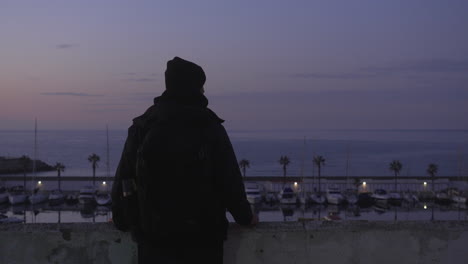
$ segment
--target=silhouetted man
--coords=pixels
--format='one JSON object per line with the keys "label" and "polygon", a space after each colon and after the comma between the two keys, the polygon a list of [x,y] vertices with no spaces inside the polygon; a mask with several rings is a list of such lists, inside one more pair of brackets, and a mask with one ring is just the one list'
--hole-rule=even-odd
{"label": "silhouetted man", "polygon": [[226,219],[226,209],[232,214],[236,222],[241,225],[254,225],[259,220],[252,212],[246,197],[241,175],[231,143],[219,117],[207,107],[208,101],[204,95],[205,73],[201,67],[191,62],[176,57],[168,62],[165,74],[166,88],[162,95],[154,99],[154,104],[142,115],[133,120],[133,124],[129,129],[128,136],[116,174],[112,191],[114,224],[122,231],[130,230],[138,245],[139,263],[222,263],[223,255],[223,242],[226,238],[228,223]]}

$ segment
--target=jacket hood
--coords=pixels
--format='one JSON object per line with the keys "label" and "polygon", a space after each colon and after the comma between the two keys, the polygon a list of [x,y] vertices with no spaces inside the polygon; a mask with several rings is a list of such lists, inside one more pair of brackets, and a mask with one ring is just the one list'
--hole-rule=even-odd
{"label": "jacket hood", "polygon": [[208,103],[208,99],[200,92],[190,93],[185,92],[180,94],[176,91],[167,90],[160,96],[155,98],[154,103],[144,114],[134,119],[134,124],[140,126],[144,126],[149,123],[156,122],[177,122],[184,123],[188,125],[206,125],[210,123],[222,123],[225,121],[220,118],[211,110],[207,107]]}

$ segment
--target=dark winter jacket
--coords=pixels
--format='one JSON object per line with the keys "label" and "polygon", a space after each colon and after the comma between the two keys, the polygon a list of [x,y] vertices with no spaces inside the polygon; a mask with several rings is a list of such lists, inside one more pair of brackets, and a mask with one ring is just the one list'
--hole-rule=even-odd
{"label": "dark winter jacket", "polygon": [[[182,227],[197,229],[189,226],[190,218],[187,214],[193,215],[197,222],[201,220],[200,235],[221,239],[225,239],[228,224],[225,214],[227,209],[232,215],[237,223],[241,225],[248,225],[252,217],[250,206],[246,198],[243,182],[235,154],[228,136],[222,124],[223,120],[207,107],[208,101],[204,95],[198,92],[180,94],[176,91],[167,90],[159,97],[155,98],[154,103],[144,114],[134,119],[133,124],[129,129],[128,136],[116,174],[112,190],[113,208],[114,215],[119,212],[119,208],[122,204],[122,178],[137,178],[137,151],[144,152],[151,148],[151,142],[141,142],[147,132],[156,126],[164,126],[167,134],[187,133],[195,128],[202,128],[202,136],[208,147],[209,170],[211,177],[208,184],[200,184],[201,179],[185,178],[189,172],[178,164],[176,159],[171,158],[185,153],[171,153],[172,149],[190,149],[191,135],[183,138],[183,142],[169,143],[167,144],[181,144],[181,146],[168,147],[163,169],[154,162],[154,172],[144,187],[149,186],[159,195],[157,199],[140,205],[145,210],[152,206],[163,206],[165,210],[172,212],[161,223],[161,228],[170,227],[177,224],[176,229],[186,230]],[[146,218],[144,210],[140,220],[141,225],[131,228],[137,242],[148,239],[144,226],[148,225],[144,220],[156,218]],[[188,208],[177,208],[185,201],[177,201],[178,197],[188,197],[198,198],[196,205],[188,203]],[[204,190],[204,188],[211,183],[213,188]],[[181,217],[187,221],[177,222]],[[144,201],[149,200],[139,196]]]}

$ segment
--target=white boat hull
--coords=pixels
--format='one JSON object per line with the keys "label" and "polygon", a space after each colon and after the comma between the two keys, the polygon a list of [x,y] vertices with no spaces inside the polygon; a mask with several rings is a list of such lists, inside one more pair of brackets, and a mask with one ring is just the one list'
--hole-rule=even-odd
{"label": "white boat hull", "polygon": [[0,214],[0,223],[21,223],[24,221],[15,217],[7,217],[6,215]]}
{"label": "white boat hull", "polygon": [[48,196],[44,194],[34,194],[28,197],[29,201],[32,204],[37,204],[45,202],[48,200]]}
{"label": "white boat hull", "polygon": [[311,194],[310,197],[311,202],[315,204],[324,204],[326,202],[326,198],[322,195],[316,194]]}
{"label": "white boat hull", "polygon": [[262,191],[260,190],[260,186],[256,183],[255,182],[245,183],[245,189],[246,197],[249,203],[252,204],[256,204],[261,202],[262,198]]}
{"label": "white boat hull", "polygon": [[307,204],[308,200],[305,196],[300,196],[299,199],[299,203],[303,204]]}
{"label": "white boat hull", "polygon": [[25,194],[10,194],[8,197],[10,204],[12,204],[12,205],[25,203],[27,201],[27,197],[29,197]]}
{"label": "white boat hull", "polygon": [[97,204],[100,205],[106,205],[111,204],[112,200],[110,195],[97,195],[95,198]]}
{"label": "white boat hull", "polygon": [[335,194],[331,194],[326,196],[327,202],[327,203],[337,205],[342,203],[343,201],[344,200],[342,195]]}
{"label": "white boat hull", "polygon": [[455,203],[462,203],[462,204],[466,203],[467,200],[466,197],[460,196],[453,196],[452,199]]}
{"label": "white boat hull", "polygon": [[250,204],[256,204],[261,202],[262,198],[262,197],[258,195],[258,196],[251,195],[247,195],[247,199]]}
{"label": "white boat hull", "polygon": [[57,205],[60,204],[65,201],[65,195],[61,192],[54,192],[50,194],[49,195],[49,204],[53,205]]}
{"label": "white boat hull", "polygon": [[95,202],[95,198],[94,195],[79,195],[78,199],[80,204],[90,204]]}
{"label": "white boat hull", "polygon": [[358,201],[358,197],[355,195],[347,195],[345,198],[347,202],[347,203],[352,204],[356,204]]}
{"label": "white boat hull", "polygon": [[381,195],[376,194],[372,195],[372,197],[374,200],[374,201],[378,202],[376,201],[383,202],[388,202],[389,196],[387,195]]}
{"label": "white boat hull", "polygon": [[278,202],[278,195],[274,193],[267,193],[265,197],[266,202],[269,203],[274,203]]}

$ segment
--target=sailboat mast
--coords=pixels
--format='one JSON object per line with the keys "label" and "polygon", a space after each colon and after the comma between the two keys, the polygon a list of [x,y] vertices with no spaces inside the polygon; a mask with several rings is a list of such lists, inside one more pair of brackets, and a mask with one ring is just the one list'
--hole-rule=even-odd
{"label": "sailboat mast", "polygon": [[300,170],[302,190],[301,191],[303,197],[304,195],[305,190],[304,177],[304,165],[305,161],[306,143],[306,138],[304,135],[303,148],[301,162],[301,168]]}
{"label": "sailboat mast", "polygon": [[37,117],[35,120],[34,141],[34,150],[33,167],[33,172],[34,178],[36,175],[36,167],[37,151]]}
{"label": "sailboat mast", "polygon": [[106,131],[107,147],[106,149],[107,153],[106,151],[107,157],[106,163],[107,169],[107,176],[110,177],[110,166],[109,149],[109,136],[108,125],[106,125]]}
{"label": "sailboat mast", "polygon": [[37,150],[37,118],[35,118],[35,122],[34,137],[34,149],[33,166],[33,180],[32,185],[31,187],[33,191],[34,189],[34,184],[36,177],[36,168]]}
{"label": "sailboat mast", "polygon": [[349,145],[347,145],[346,150],[346,188],[349,188],[349,173],[348,175],[349,169]]}

